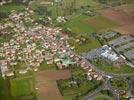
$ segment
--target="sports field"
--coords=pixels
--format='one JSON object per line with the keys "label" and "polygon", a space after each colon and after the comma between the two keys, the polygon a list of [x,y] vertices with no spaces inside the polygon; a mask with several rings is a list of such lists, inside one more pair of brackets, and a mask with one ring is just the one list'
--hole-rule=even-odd
{"label": "sports field", "polygon": [[9,86],[9,84],[7,80],[4,80],[0,75],[0,100],[10,100],[11,98]]}
{"label": "sports field", "polygon": [[26,77],[18,78],[10,80],[11,88],[11,95],[14,97],[28,95],[32,93],[35,93],[34,82],[33,77],[32,76],[28,76]]}

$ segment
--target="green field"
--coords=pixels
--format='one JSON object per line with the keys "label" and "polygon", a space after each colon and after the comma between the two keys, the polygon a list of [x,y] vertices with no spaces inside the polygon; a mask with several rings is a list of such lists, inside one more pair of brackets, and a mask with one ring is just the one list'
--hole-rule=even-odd
{"label": "green field", "polygon": [[102,16],[97,16],[99,15],[89,18],[85,19],[85,21],[90,25],[88,26],[93,26],[97,31],[101,30],[110,29],[117,26],[118,25],[114,22]]}
{"label": "green field", "polygon": [[67,22],[65,26],[67,27],[65,28],[69,28],[71,32],[76,33],[82,34],[84,33],[88,33],[97,32],[103,30],[110,29],[117,26],[117,25],[116,23],[109,20],[104,17],[100,16],[89,17],[89,16],[79,14],[79,15],[74,16]]}
{"label": "green field", "polygon": [[56,3],[55,3],[52,5],[47,5],[43,4],[48,0],[35,0],[31,5],[30,7],[34,9],[38,6],[40,5],[41,6],[47,6],[48,7],[47,10],[51,13],[51,17],[54,18],[56,18],[58,16],[63,16],[70,15],[70,11],[74,9],[77,10],[74,12],[78,12],[81,11],[81,9],[80,11],[81,7],[93,6],[97,7],[96,6],[98,7],[98,3],[93,1],[94,0],[75,0],[77,1],[73,0],[62,0],[62,2]]}
{"label": "green field", "polygon": [[0,11],[3,12],[8,12],[8,13],[12,11],[13,10],[20,11],[24,10],[25,6],[21,4],[10,3],[12,4],[8,4],[1,6],[0,7]]}
{"label": "green field", "polygon": [[26,77],[18,78],[10,80],[11,88],[11,94],[13,97],[17,97],[21,96],[30,95],[31,93],[35,93],[34,85],[33,78],[32,76],[30,76]]}
{"label": "green field", "polygon": [[134,71],[134,68],[129,67],[131,66],[125,65],[120,66],[120,68],[119,68],[116,66],[114,66],[105,62],[106,61],[100,60],[99,59],[97,60],[92,61],[92,62],[95,66],[101,70],[102,70],[109,73],[120,74],[131,74],[132,73],[133,75]]}
{"label": "green field", "polygon": [[[5,17],[9,17],[8,16],[12,10],[15,10],[19,12],[23,11],[25,8],[25,6],[21,4],[9,3],[11,4],[6,4],[2,6],[0,6],[0,13],[1,15],[0,16],[1,18]],[[2,17],[2,16],[3,16],[4,17]]]}
{"label": "green field", "polygon": [[[72,39],[70,39],[67,41],[71,44],[70,45],[75,47],[75,52],[77,52],[79,54],[90,51],[90,50],[100,47],[101,45],[98,40],[97,40],[91,36],[87,35],[86,37],[86,41],[80,44],[75,41],[76,39],[76,38]],[[77,38],[77,39],[78,39],[79,38]],[[80,38],[79,39],[80,41]]]}
{"label": "green field", "polygon": [[65,27],[70,29],[70,31],[77,34],[88,33],[95,32],[96,31],[94,27],[87,25],[89,24],[84,21],[84,20],[88,18],[88,16],[82,15],[81,14],[76,16],[75,16],[70,20],[66,23]]}
{"label": "green field", "polygon": [[76,7],[78,8],[82,6],[88,6],[86,5],[95,6],[99,3],[95,2],[93,1],[95,0],[63,0],[64,5],[66,5],[66,6],[70,4],[75,1],[76,1],[75,4]]}
{"label": "green field", "polygon": [[99,95],[95,97],[91,100],[114,100],[112,98],[106,95]]}
{"label": "green field", "polygon": [[10,92],[9,88],[9,84],[7,80],[4,80],[0,75],[0,100],[11,100]]}

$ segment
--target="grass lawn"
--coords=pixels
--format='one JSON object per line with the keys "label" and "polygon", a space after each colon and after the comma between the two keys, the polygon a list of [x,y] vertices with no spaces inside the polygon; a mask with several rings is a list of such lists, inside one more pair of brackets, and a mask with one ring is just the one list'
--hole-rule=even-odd
{"label": "grass lawn", "polygon": [[94,27],[97,31],[106,29],[110,29],[117,26],[118,25],[114,22],[104,17],[100,16],[96,16],[89,18],[85,19],[85,20],[89,25]]}
{"label": "grass lawn", "polygon": [[76,52],[79,53],[87,52],[91,50],[92,49],[94,49],[101,46],[99,42],[97,40],[93,39],[91,40],[89,40],[86,44],[82,45],[80,45],[76,44]]}
{"label": "grass lawn", "polygon": [[67,41],[71,44],[70,45],[75,47],[75,52],[77,52],[79,54],[90,51],[92,49],[94,49],[100,47],[101,45],[99,42],[99,41],[92,37],[88,36],[86,37],[88,37],[86,41],[84,43],[80,44],[75,41],[77,39],[71,39]]}
{"label": "grass lawn", "polygon": [[85,33],[89,33],[96,32],[103,30],[110,29],[117,26],[117,24],[101,16],[97,16],[91,17],[84,15],[83,15],[79,14],[81,15],[77,15],[73,17],[72,18],[72,19],[66,23],[65,27],[70,29],[71,32],[79,34]]}
{"label": "grass lawn", "polygon": [[66,23],[65,27],[70,29],[71,31],[72,32],[78,34],[86,33],[95,32],[96,31],[94,27],[90,26],[89,25],[89,24],[84,21],[84,20],[88,18],[88,16],[83,15],[79,14],[81,15],[74,16],[71,20]]}
{"label": "grass lawn", "polygon": [[[101,90],[100,92],[95,95],[97,96],[95,96],[90,100],[114,100],[115,99],[113,93],[111,91],[107,90]],[[98,99],[99,98],[101,99]]]}
{"label": "grass lawn", "polygon": [[76,98],[72,95],[73,96],[69,95],[71,96],[63,96],[63,100],[74,100]]}
{"label": "grass lawn", "polygon": [[99,96],[95,96],[92,100],[114,100],[112,98],[106,95],[97,95]]}
{"label": "grass lawn", "polygon": [[131,68],[131,67],[127,65],[123,65],[119,68],[115,66],[111,65],[107,63],[102,60],[96,60],[95,62],[95,60],[91,62],[98,68],[104,71],[109,73],[120,74],[128,74],[126,73],[130,74],[128,73],[134,73],[134,68]]}
{"label": "grass lawn", "polygon": [[40,65],[40,69],[43,70],[56,70],[57,68],[55,64],[49,64],[49,65],[45,62],[47,61],[42,61],[44,62]]}
{"label": "grass lawn", "polygon": [[11,4],[7,4],[0,6],[0,12],[1,12],[5,13],[10,14],[11,11],[14,10],[18,11],[19,12],[23,11],[25,9],[25,5],[20,4],[10,3]]}
{"label": "grass lawn", "polygon": [[0,100],[11,100],[10,92],[9,87],[8,81],[3,79],[0,75]]}
{"label": "grass lawn", "polygon": [[22,96],[26,95],[30,95],[31,93],[35,93],[34,84],[34,80],[32,76],[26,76],[28,77],[24,77],[13,79],[10,80],[11,88],[11,95],[14,97]]}

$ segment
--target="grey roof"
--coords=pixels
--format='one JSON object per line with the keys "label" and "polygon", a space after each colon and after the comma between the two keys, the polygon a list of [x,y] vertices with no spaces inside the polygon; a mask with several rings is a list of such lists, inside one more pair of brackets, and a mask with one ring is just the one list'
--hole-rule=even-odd
{"label": "grey roof", "polygon": [[116,33],[118,32],[108,32],[102,36],[107,39],[108,39],[113,37],[118,34]]}
{"label": "grey roof", "polygon": [[119,51],[123,52],[124,56],[126,56],[126,58],[132,61],[133,64],[134,62],[134,36],[130,35],[124,35],[116,39],[109,42],[109,43],[118,53]]}
{"label": "grey roof", "polygon": [[127,52],[124,53],[125,56],[134,63],[134,49],[132,50],[131,50]]}
{"label": "grey roof", "polygon": [[123,36],[122,36],[109,42],[109,44],[113,46],[114,48],[117,44],[118,45],[124,44],[133,40],[134,40],[134,38],[130,35],[125,35]]}
{"label": "grey roof", "polygon": [[126,49],[130,49],[128,48],[133,49],[134,47],[134,42],[130,42],[132,43],[129,43],[125,45],[121,46],[117,48],[117,51],[124,51]]}
{"label": "grey roof", "polygon": [[112,61],[117,60],[118,56],[119,58],[118,54],[115,53],[109,46],[105,45],[103,47],[96,49],[84,54],[83,55],[84,58],[90,60],[100,57],[102,57],[108,59]]}

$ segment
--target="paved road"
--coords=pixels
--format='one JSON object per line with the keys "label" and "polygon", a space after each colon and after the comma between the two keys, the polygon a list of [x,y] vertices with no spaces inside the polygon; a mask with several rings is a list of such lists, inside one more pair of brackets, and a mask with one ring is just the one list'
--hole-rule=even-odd
{"label": "paved road", "polygon": [[85,59],[73,52],[74,54],[80,58],[81,58],[93,69],[99,74],[103,76],[103,85],[98,88],[92,92],[89,93],[85,98],[85,100],[92,100],[90,99],[97,95],[97,92],[98,94],[101,90],[106,89],[112,92],[113,96],[114,96],[115,100],[120,100],[120,96],[119,93],[120,91],[113,89],[110,84],[109,79],[110,78],[114,78],[112,77],[116,78],[114,77],[119,78],[124,78],[130,76],[134,76],[134,73],[123,74],[119,74],[109,73],[103,71],[99,69],[96,68],[98,67],[96,67],[87,60]]}
{"label": "paved road", "polygon": [[90,100],[100,92],[104,87],[104,85],[101,86],[92,92],[91,92],[83,99],[87,100]]}
{"label": "paved road", "polygon": [[134,95],[132,95],[131,90],[133,89],[132,84],[132,80],[128,80],[127,78],[128,85],[129,85],[128,89],[128,93],[129,97],[134,97]]}
{"label": "paved road", "polygon": [[[124,77],[133,76],[134,74],[133,72],[133,74],[127,73],[129,74],[120,74],[108,73],[101,70],[96,67],[87,60],[81,57],[81,56],[70,50],[71,49],[65,46],[63,46],[68,52],[68,49],[70,53],[71,52],[75,55],[80,58],[82,58],[82,60],[83,60],[94,70],[99,74],[103,76],[103,78],[107,77],[105,81],[104,79],[103,85],[102,85],[94,91],[92,92],[87,96],[85,98],[88,100],[87,98],[92,98],[92,97],[97,95],[97,93],[104,89],[104,88],[110,90],[113,94],[115,98],[115,100],[119,100],[119,95],[118,94],[120,93],[116,93],[118,92],[113,89],[112,88],[109,83],[108,80],[109,82],[108,78],[111,77]],[[58,42],[57,43],[58,45]]]}

